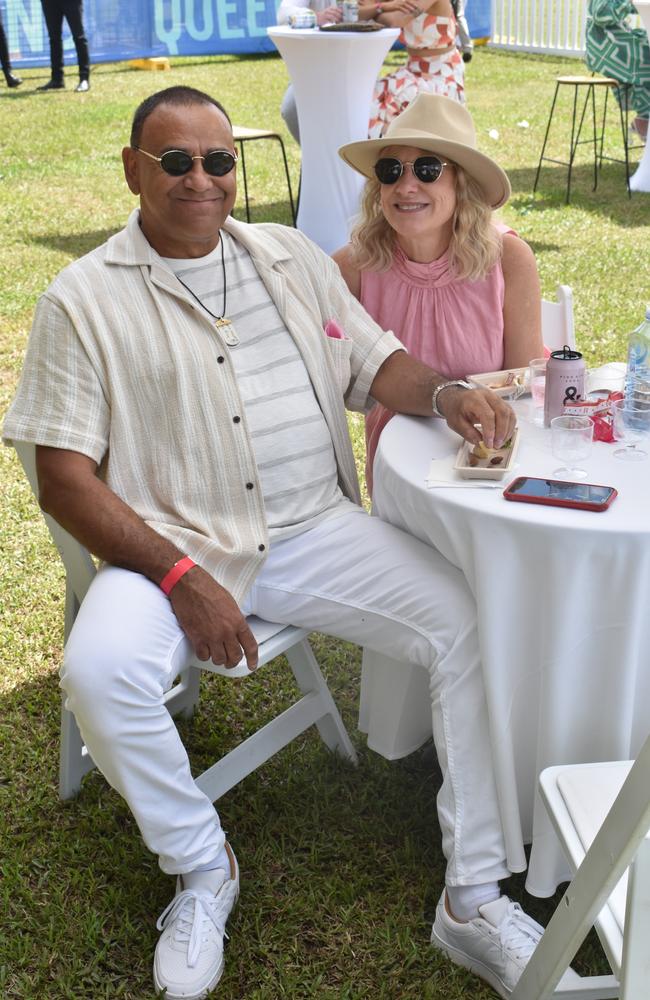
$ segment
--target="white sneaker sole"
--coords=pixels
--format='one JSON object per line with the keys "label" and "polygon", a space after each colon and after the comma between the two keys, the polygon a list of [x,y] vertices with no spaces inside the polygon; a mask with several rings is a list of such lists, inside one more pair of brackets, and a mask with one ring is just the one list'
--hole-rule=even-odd
{"label": "white sneaker sole", "polygon": [[468,955],[450,944],[438,936],[434,925],[431,935],[431,944],[446,954],[454,963],[467,969],[488,983],[504,1000],[508,1000],[513,993],[495,972],[489,967],[476,958]]}

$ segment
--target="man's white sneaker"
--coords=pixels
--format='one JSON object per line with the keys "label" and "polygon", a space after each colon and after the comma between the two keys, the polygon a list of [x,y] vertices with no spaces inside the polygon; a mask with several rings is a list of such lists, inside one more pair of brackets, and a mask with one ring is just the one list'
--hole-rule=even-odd
{"label": "man's white sneaker", "polygon": [[223,950],[226,922],[239,894],[239,872],[237,862],[230,846],[225,844],[230,861],[230,872],[223,872],[223,881],[216,894],[183,889],[181,878],[177,880],[176,896],[158,918],[157,927],[163,931],[156,947],[153,974],[157,991],[166,990],[166,1000],[201,1000],[215,987],[222,975],[224,963]]}
{"label": "man's white sneaker", "polygon": [[430,942],[442,950],[457,964],[470,970],[490,984],[503,999],[509,997],[543,933],[543,928],[523,911],[520,906],[505,896],[479,907],[480,916],[465,923],[459,922],[450,917],[445,906],[445,891],[437,906]]}

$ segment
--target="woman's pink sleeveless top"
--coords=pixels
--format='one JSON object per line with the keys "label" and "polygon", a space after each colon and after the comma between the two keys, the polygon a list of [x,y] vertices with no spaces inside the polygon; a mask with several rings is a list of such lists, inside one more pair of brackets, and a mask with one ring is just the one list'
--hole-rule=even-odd
{"label": "woman's pink sleeveless top", "polygon": [[[448,378],[457,378],[472,374],[501,370],[504,365],[503,315],[504,280],[500,261],[483,280],[454,279],[446,255],[431,263],[411,262],[397,245],[392,265],[388,271],[361,271],[360,303],[382,328],[392,330],[412,355]],[[394,414],[377,403],[366,417],[366,478],[369,492],[372,492],[372,464],[381,431]],[[498,226],[500,232],[513,232],[504,226]]]}

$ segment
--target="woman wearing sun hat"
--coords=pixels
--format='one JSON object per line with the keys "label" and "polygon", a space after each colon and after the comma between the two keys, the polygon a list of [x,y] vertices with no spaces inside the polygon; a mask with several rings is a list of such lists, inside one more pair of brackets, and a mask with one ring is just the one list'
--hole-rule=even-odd
{"label": "woman wearing sun hat", "polygon": [[[506,172],[476,147],[475,129],[469,112],[457,102],[440,95],[421,94],[390,126],[384,138],[346,144],[338,152],[349,165],[367,177],[359,220],[352,232],[350,244],[333,254],[351,291],[381,327],[393,330],[412,354],[450,379],[527,365],[529,360],[542,354],[540,288],[533,251],[511,230],[494,222],[493,212],[507,201],[511,191]],[[368,489],[372,489],[372,462],[381,431],[393,414],[377,404],[366,419]]]}

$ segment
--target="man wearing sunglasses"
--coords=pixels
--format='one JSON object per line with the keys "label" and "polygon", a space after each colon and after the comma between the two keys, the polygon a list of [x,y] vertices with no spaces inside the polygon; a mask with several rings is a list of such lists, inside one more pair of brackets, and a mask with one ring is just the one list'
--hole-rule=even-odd
{"label": "man wearing sunglasses", "polygon": [[238,866],[212,803],[199,791],[162,696],[191,655],[234,667],[243,656],[254,670],[258,653],[246,614],[318,630],[421,664],[431,675],[433,728],[443,775],[438,807],[451,879],[486,881],[508,874],[492,772],[473,600],[460,573],[431,548],[362,511],[344,407],[363,410],[371,396],[394,410],[427,416],[438,412],[462,437],[498,446],[514,429],[513,411],[492,393],[445,381],[405,353],[394,336],[378,327],[349,292],[334,262],[298,231],[274,224],[247,225],[231,219],[236,193],[236,155],[229,118],[218,101],[188,87],[173,87],[153,95],[137,109],[122,163],[129,188],[140,200],[125,229],[61,273],[37,305],[21,384],[2,431],[6,438],[36,443],[41,506],[103,562],[78,613],[66,649],[61,683],[93,760],[130,806],[147,846],[158,855],[162,870],[176,877],[176,894],[159,918],[153,980],[169,999],[205,997],[222,976],[225,924],[239,892]]}

